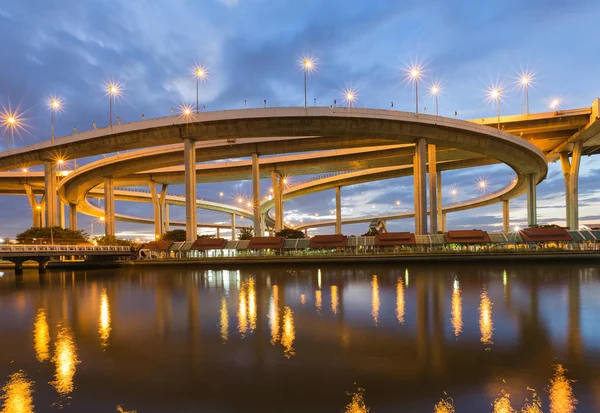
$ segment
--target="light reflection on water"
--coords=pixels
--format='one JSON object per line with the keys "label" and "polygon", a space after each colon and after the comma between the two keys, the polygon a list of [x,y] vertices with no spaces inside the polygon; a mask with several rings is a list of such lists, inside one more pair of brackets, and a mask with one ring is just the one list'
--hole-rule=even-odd
{"label": "light reflection on water", "polygon": [[34,382],[27,378],[26,374],[20,370],[10,376],[6,384],[2,389],[3,394],[1,398],[3,405],[1,413],[34,413],[33,390]]}
{"label": "light reflection on water", "polygon": [[[39,299],[40,280],[23,277],[16,301],[5,276],[0,282],[0,323],[12,332],[1,336],[0,378],[21,370],[36,381],[36,392],[28,394],[42,412],[54,403],[42,390],[50,382],[58,394],[70,398],[64,413],[85,411],[83,403],[105,403],[102,411],[112,411],[121,401],[142,411],[155,411],[155,392],[177,393],[206,406],[227,406],[217,412],[239,411],[243,406],[216,386],[204,391],[203,386],[213,380],[220,385],[243,385],[248,407],[270,398],[262,390],[288,382],[312,402],[296,411],[340,411],[345,402],[319,393],[319,384],[327,383],[328,394],[342,394],[355,383],[366,386],[364,400],[349,407],[359,409],[374,404],[373,413],[399,411],[407,403],[410,411],[446,413],[453,411],[548,413],[600,411],[600,399],[593,398],[594,374],[600,367],[600,354],[592,321],[600,306],[595,294],[600,291],[600,270],[546,266],[543,270],[450,268],[411,271],[410,281],[404,268],[329,269],[293,271],[238,270],[227,294],[224,278],[235,272],[212,271],[209,278],[204,272],[127,270],[111,276],[110,288],[105,288],[104,277],[71,276],[45,284],[43,301]],[[271,400],[260,411],[283,409],[286,400]],[[114,389],[131,389],[132,400],[113,398]],[[525,396],[528,386],[538,389],[543,398]],[[398,407],[388,411],[381,405]],[[187,382],[190,390],[178,385]],[[38,364],[51,359],[53,364]],[[142,393],[149,399],[146,407]]]}

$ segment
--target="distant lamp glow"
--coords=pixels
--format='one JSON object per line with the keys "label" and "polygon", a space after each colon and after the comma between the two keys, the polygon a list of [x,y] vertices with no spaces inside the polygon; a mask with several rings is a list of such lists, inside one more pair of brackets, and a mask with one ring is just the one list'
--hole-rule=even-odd
{"label": "distant lamp glow", "polygon": [[558,108],[560,104],[560,99],[558,98],[552,98],[550,102],[550,108],[556,111]]}
{"label": "distant lamp glow", "polygon": [[435,82],[430,86],[429,93],[431,97],[432,95],[435,99],[436,116],[439,116],[439,95],[441,91],[441,85],[439,82]]}
{"label": "distant lamp glow", "polygon": [[54,142],[55,136],[55,129],[54,124],[55,116],[56,112],[60,110],[62,107],[62,103],[60,99],[56,97],[51,97],[48,102],[51,112],[51,142]]}
{"label": "distant lamp glow", "polygon": [[304,80],[304,104],[305,110],[307,107],[307,73],[311,72],[316,69],[316,62],[314,58],[310,56],[304,56],[301,60],[303,72]]}
{"label": "distant lamp glow", "polygon": [[36,205],[36,210],[40,211],[42,208],[40,205]]}
{"label": "distant lamp glow", "polygon": [[357,97],[357,94],[355,90],[351,89],[345,89],[343,93],[344,100],[348,105],[348,107],[352,107]]}
{"label": "distant lamp glow", "polygon": [[419,80],[423,77],[424,69],[420,66],[416,64],[412,64],[406,71],[409,80],[415,83],[415,114],[419,114],[418,101],[418,90]]}
{"label": "distant lamp glow", "polygon": [[103,222],[107,219],[103,216],[102,216],[98,219]]}
{"label": "distant lamp glow", "polygon": [[113,110],[114,100],[121,95],[121,90],[122,88],[120,84],[115,82],[111,82],[107,84],[106,85],[107,94],[109,98],[109,106],[110,110],[109,115],[109,123],[111,127],[113,125],[112,116]]}
{"label": "distant lamp glow", "polygon": [[401,201],[399,200],[396,201],[396,206],[400,206],[401,205]]}
{"label": "distant lamp glow", "polygon": [[202,66],[195,66],[194,69],[194,75],[196,79],[196,112],[198,115],[199,111],[199,82],[205,80],[207,76],[208,72],[206,68]]}
{"label": "distant lamp glow", "polygon": [[500,128],[500,111],[501,105],[500,107],[501,100],[503,96],[503,92],[501,87],[496,85],[493,85],[488,88],[488,96],[487,100],[491,101],[495,101],[497,104],[498,111],[497,118],[497,126],[499,130]]}
{"label": "distant lamp glow", "polygon": [[28,172],[28,168],[23,168],[22,171],[23,173],[27,173]]}
{"label": "distant lamp glow", "polygon": [[4,128],[8,131],[8,142],[7,149],[10,150],[11,146],[14,142],[14,133],[25,129],[24,118],[23,120],[22,114],[17,111],[12,111],[10,107],[8,109],[3,107],[1,112],[0,110],[0,126]]}
{"label": "distant lamp glow", "polygon": [[529,70],[525,70],[519,74],[518,80],[519,86],[525,90],[526,98],[526,114],[528,115],[530,114],[529,107],[529,88],[533,83],[535,78],[535,74]]}
{"label": "distant lamp glow", "polygon": [[483,193],[487,190],[488,186],[488,181],[484,178],[480,178],[477,182],[477,187],[479,191]]}
{"label": "distant lamp glow", "polygon": [[222,197],[223,197],[224,193],[223,192],[219,192],[219,196]]}
{"label": "distant lamp glow", "polygon": [[65,161],[63,160],[65,159],[58,159],[57,162],[57,164],[62,165],[63,165]]}
{"label": "distant lamp glow", "polygon": [[514,229],[515,232],[519,232],[521,229],[521,227],[519,226],[515,226]]}
{"label": "distant lamp glow", "polygon": [[242,204],[244,200],[242,199],[244,198],[239,197],[237,200],[238,204]]}

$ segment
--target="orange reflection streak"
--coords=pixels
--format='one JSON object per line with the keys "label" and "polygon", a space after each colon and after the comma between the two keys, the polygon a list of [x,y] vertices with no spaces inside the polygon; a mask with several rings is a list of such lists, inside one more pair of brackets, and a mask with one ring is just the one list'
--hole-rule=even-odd
{"label": "orange reflection streak", "polygon": [[451,322],[454,329],[454,333],[457,338],[462,331],[463,322],[462,319],[462,304],[461,293],[459,285],[458,280],[455,280],[453,289],[451,307],[451,315],[452,313]]}
{"label": "orange reflection streak", "polygon": [[0,398],[3,402],[3,406],[2,413],[34,413],[33,396],[33,388],[34,382],[28,379],[25,373],[20,371],[11,375],[2,390],[4,394]]}
{"label": "orange reflection streak", "polygon": [[398,278],[397,283],[397,289],[396,294],[397,292],[396,303],[396,316],[399,323],[402,324],[404,323],[405,307],[405,295],[404,286],[401,278]]}
{"label": "orange reflection streak", "polygon": [[493,327],[492,314],[492,303],[488,296],[485,287],[481,294],[481,300],[479,308],[480,314],[480,322],[481,342],[485,344],[492,344]]}
{"label": "orange reflection streak", "polygon": [[371,284],[372,288],[372,314],[375,325],[377,325],[379,320],[380,301],[379,290],[378,279],[377,275],[373,275]]}
{"label": "orange reflection streak", "polygon": [[108,297],[107,290],[103,289],[101,293],[100,302],[99,330],[99,333],[101,341],[101,345],[104,347],[108,345],[108,340],[110,336],[111,328],[111,317]]}
{"label": "orange reflection streak", "polygon": [[561,364],[556,366],[553,378],[550,381],[549,395],[550,405],[550,413],[573,413],[576,409],[577,400],[574,396],[571,384],[573,382],[565,377],[565,370]]}
{"label": "orange reflection streak", "polygon": [[331,286],[331,310],[333,314],[337,315],[339,302],[338,293],[338,287],[336,286]]}
{"label": "orange reflection streak", "polygon": [[65,325],[59,327],[55,344],[55,353],[52,361],[56,364],[55,381],[51,383],[55,388],[59,394],[64,395],[71,393],[74,388],[74,376],[76,372],[76,367],[79,362],[77,355],[77,350],[71,332]]}
{"label": "orange reflection streak", "polygon": [[369,409],[366,405],[364,401],[364,396],[361,388],[355,393],[351,394],[352,398],[351,402],[347,405],[344,411],[346,413],[368,413]]}
{"label": "orange reflection streak", "polygon": [[316,292],[315,290],[315,305],[318,313],[320,313],[320,312],[322,308],[322,292],[321,290],[317,290]]}
{"label": "orange reflection streak", "polygon": [[532,391],[532,398],[531,402],[527,402],[522,408],[520,412],[521,413],[543,413],[541,400],[537,395],[536,391],[534,389],[528,388],[528,390]]}
{"label": "orange reflection streak", "polygon": [[273,285],[271,299],[270,298],[269,315],[268,314],[271,337],[270,344],[275,345],[279,339],[279,323],[280,325],[279,312],[278,287],[277,285]]}
{"label": "orange reflection streak", "polygon": [[284,348],[284,356],[289,359],[295,352],[293,346],[295,339],[295,328],[294,324],[293,313],[289,307],[285,305],[283,316],[283,327],[282,331],[281,342]]}
{"label": "orange reflection streak", "polygon": [[246,296],[247,286],[246,282],[242,282],[239,292],[238,305],[238,330],[244,338],[248,329],[247,306],[247,298]]}
{"label": "orange reflection streak", "polygon": [[493,406],[494,408],[493,413],[511,413],[516,412],[511,405],[510,400],[510,396],[511,395],[502,390],[501,396],[494,401]]}
{"label": "orange reflection streak", "polygon": [[256,291],[255,288],[255,280],[251,277],[248,281],[248,313],[250,328],[251,333],[256,329],[257,315]]}
{"label": "orange reflection streak", "polygon": [[306,302],[306,298],[305,294],[301,294],[300,299],[301,305],[304,306],[305,306]]}
{"label": "orange reflection streak", "polygon": [[45,310],[41,307],[38,311],[34,324],[34,346],[36,357],[40,362],[44,362],[50,358],[50,351],[49,347],[50,339],[49,327],[47,321]]}
{"label": "orange reflection streak", "polygon": [[450,399],[441,400],[435,405],[434,409],[434,413],[454,413],[455,409]]}
{"label": "orange reflection streak", "polygon": [[227,342],[228,338],[229,318],[227,304],[224,296],[221,301],[220,316],[220,331],[223,342]]}

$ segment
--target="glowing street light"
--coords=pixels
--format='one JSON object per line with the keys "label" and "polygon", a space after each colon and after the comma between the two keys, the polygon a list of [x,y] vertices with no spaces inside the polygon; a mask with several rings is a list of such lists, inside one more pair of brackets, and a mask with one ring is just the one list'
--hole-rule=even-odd
{"label": "glowing street light", "polygon": [[456,187],[452,187],[450,191],[450,193],[453,199],[457,199],[456,198],[458,194],[458,189]]}
{"label": "glowing street light", "polygon": [[396,206],[400,206],[401,205],[401,201],[399,200],[396,201]]}
{"label": "glowing street light", "polygon": [[109,125],[112,126],[113,124],[112,117],[114,101],[121,93],[121,86],[119,83],[111,82],[106,85],[107,89],[107,93],[109,97]]}
{"label": "glowing street light", "polygon": [[435,100],[436,116],[439,116],[438,102],[438,98],[441,90],[441,84],[438,82],[434,82],[430,87],[429,92],[430,96],[435,96]]}
{"label": "glowing street light", "polygon": [[310,56],[304,56],[301,61],[304,77],[304,106],[306,110],[307,108],[307,73],[312,71],[316,69],[316,63],[315,59]]}
{"label": "glowing street light", "polygon": [[483,178],[479,178],[477,182],[477,187],[479,191],[483,193],[487,190],[488,184],[488,183],[487,179]]}
{"label": "glowing street light", "polygon": [[413,65],[406,70],[408,78],[415,83],[415,114],[419,114],[418,103],[418,87],[419,81],[423,76],[423,68],[417,65]]}
{"label": "glowing street light", "polygon": [[526,97],[526,114],[528,115],[530,114],[529,107],[529,87],[532,83],[534,80],[534,73],[529,71],[523,71],[519,76],[519,85],[523,88],[525,89]]}
{"label": "glowing street light", "polygon": [[560,103],[560,99],[558,98],[552,98],[550,102],[550,108],[556,111],[558,108]]}
{"label": "glowing street light", "polygon": [[196,66],[194,69],[194,76],[196,79],[196,112],[198,115],[199,111],[199,83],[202,79],[203,82],[206,77],[208,72],[206,68],[201,66]]}
{"label": "glowing street light", "polygon": [[54,121],[57,110],[58,112],[62,107],[62,102],[59,98],[55,97],[51,97],[48,102],[50,107],[51,113],[51,141],[53,144],[55,137],[55,132]]}
{"label": "glowing street light", "polygon": [[500,105],[501,99],[503,95],[503,92],[500,86],[496,86],[494,85],[488,88],[488,100],[495,101],[496,101],[498,109],[497,121],[498,129],[500,129]]}
{"label": "glowing street light", "polygon": [[353,104],[357,97],[357,92],[352,89],[345,89],[343,93],[344,101],[349,105],[347,106],[351,108]]}
{"label": "glowing street light", "polygon": [[14,131],[24,130],[24,123],[22,118],[22,114],[16,111],[12,111],[9,107],[8,109],[3,108],[2,112],[0,112],[0,126],[4,127],[8,132],[8,140],[7,149],[11,151],[11,146],[14,142]]}

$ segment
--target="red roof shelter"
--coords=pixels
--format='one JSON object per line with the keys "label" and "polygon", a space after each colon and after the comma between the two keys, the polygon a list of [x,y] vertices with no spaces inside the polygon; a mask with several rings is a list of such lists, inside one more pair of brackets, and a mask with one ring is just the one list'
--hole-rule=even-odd
{"label": "red roof shelter", "polygon": [[191,247],[191,250],[205,251],[206,250],[222,249],[226,246],[227,240],[223,238],[202,238],[195,240]]}
{"label": "red roof shelter", "polygon": [[408,232],[389,232],[385,233],[380,233],[375,236],[375,246],[389,246],[412,245],[416,245],[416,239],[414,233]]}
{"label": "red roof shelter", "polygon": [[249,241],[248,249],[282,249],[286,238],[282,237],[254,237]]}
{"label": "red roof shelter", "polygon": [[144,249],[148,249],[152,251],[164,252],[168,250],[171,245],[172,245],[173,241],[162,240],[158,240],[156,241],[152,241],[148,243],[143,244],[141,248]]}
{"label": "red roof shelter", "polygon": [[566,229],[553,227],[548,227],[546,228],[528,228],[520,230],[520,234],[524,242],[539,242],[562,241],[573,241],[573,239]]}
{"label": "red roof shelter", "polygon": [[465,244],[490,243],[491,241],[489,235],[486,231],[480,230],[453,230],[445,233],[446,243]]}
{"label": "red roof shelter", "polygon": [[343,248],[347,246],[347,236],[343,235],[317,235],[310,238],[309,243],[309,248],[315,249],[322,248]]}

